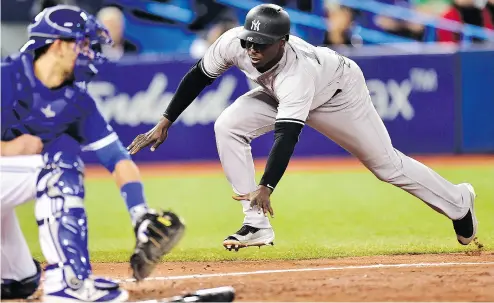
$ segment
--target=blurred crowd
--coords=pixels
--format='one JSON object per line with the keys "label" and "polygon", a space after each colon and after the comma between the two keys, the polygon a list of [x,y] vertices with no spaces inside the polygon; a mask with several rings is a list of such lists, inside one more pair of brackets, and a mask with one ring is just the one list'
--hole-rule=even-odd
{"label": "blurred crowd", "polygon": [[[362,26],[368,28],[375,28],[389,34],[417,41],[432,41],[448,43],[460,43],[464,37],[456,33],[441,29],[429,28],[421,24],[377,14],[370,18],[366,18],[364,13],[346,6],[344,0],[327,0],[328,5],[326,7],[328,26],[328,30],[325,37],[324,44],[333,45],[344,44],[342,45],[355,46],[360,45],[361,39],[358,39],[358,31],[354,30],[355,27]],[[494,29],[494,0],[396,0],[378,0],[381,2],[409,9],[415,12],[467,24],[473,25],[490,29]],[[473,37],[470,42],[475,43],[485,41]]]}
{"label": "blurred crowd", "polygon": [[[464,37],[456,33],[430,28],[420,24],[355,9],[345,5],[345,0],[272,0],[263,2],[269,2],[304,12],[321,16],[326,20],[327,26],[326,31],[318,36],[310,36],[309,42],[319,45],[354,47],[364,44],[359,29],[364,28],[379,31],[391,36],[396,36],[409,39],[413,41],[433,41],[457,43],[464,41]],[[31,17],[47,7],[63,3],[77,5],[96,15],[99,20],[107,27],[114,42],[113,46],[100,49],[110,59],[116,60],[125,54],[140,53],[138,39],[126,39],[126,16],[123,12],[118,0],[109,1],[105,0],[34,0],[30,13]],[[238,12],[230,7],[221,4],[214,0],[183,0],[192,3],[191,9],[195,13],[192,21],[188,23],[185,30],[194,33],[192,40],[187,46],[189,55],[195,58],[200,58],[206,50],[222,33],[240,24]],[[494,0],[375,0],[380,2],[411,10],[417,12],[490,29],[494,29]],[[165,25],[174,25],[174,21],[147,13],[139,13],[150,20],[158,20]],[[175,43],[182,38],[169,37]],[[471,42],[476,43],[482,40],[474,38]],[[165,0],[156,0],[157,3],[165,3]]]}

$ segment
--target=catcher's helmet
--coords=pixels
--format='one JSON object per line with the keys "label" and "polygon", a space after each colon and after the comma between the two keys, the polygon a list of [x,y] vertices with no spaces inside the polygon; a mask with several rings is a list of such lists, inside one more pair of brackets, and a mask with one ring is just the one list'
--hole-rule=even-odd
{"label": "catcher's helmet", "polygon": [[28,31],[29,41],[21,48],[21,52],[33,50],[44,46],[51,43],[56,39],[71,39],[76,41],[77,44],[88,38],[91,44],[101,43],[102,44],[111,44],[112,42],[107,29],[96,20],[96,18],[78,7],[67,5],[58,5],[52,7],[46,8],[36,16],[32,22],[28,27]]}
{"label": "catcher's helmet", "polygon": [[[113,43],[107,30],[96,18],[79,7],[68,5],[57,5],[45,9],[37,15],[28,27],[28,35],[29,39],[20,50],[22,52],[30,52],[43,47],[52,43],[58,39],[75,41],[76,45],[82,46],[87,40],[91,47],[97,44],[111,44]],[[96,53],[91,49],[87,53],[79,53],[76,62],[74,73],[78,81],[89,81],[99,70],[95,67],[104,63],[108,60],[100,53]]]}
{"label": "catcher's helmet", "polygon": [[290,31],[290,19],[288,13],[280,6],[272,4],[261,4],[251,9],[246,16],[243,30],[238,34],[238,38],[240,38],[243,45],[247,41],[258,44],[272,44],[284,38],[288,40],[288,38]]}

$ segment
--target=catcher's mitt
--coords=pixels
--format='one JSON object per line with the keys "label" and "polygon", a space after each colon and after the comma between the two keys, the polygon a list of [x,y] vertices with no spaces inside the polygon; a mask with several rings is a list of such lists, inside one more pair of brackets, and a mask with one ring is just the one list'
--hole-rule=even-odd
{"label": "catcher's mitt", "polygon": [[149,276],[151,272],[162,257],[169,252],[177,243],[181,238],[185,229],[185,226],[181,219],[175,214],[167,211],[160,214],[149,212],[142,216],[135,224],[136,244],[135,250],[130,259],[130,262],[134,278],[139,281]]}

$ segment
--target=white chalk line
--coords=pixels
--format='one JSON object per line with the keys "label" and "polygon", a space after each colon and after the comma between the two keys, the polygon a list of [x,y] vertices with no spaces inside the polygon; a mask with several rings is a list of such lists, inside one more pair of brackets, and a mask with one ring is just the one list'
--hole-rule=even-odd
{"label": "white chalk line", "polygon": [[[374,269],[397,268],[409,268],[432,267],[461,266],[467,266],[494,265],[494,262],[451,262],[445,263],[416,263],[394,264],[382,264],[366,265],[344,266],[321,267],[307,268],[282,269],[274,270],[264,270],[244,272],[215,273],[213,274],[199,274],[175,276],[159,277],[149,277],[143,280],[146,281],[158,281],[181,280],[207,278],[240,276],[267,274],[286,273],[302,272],[321,271],[330,271],[356,269]],[[129,279],[115,280],[119,283],[132,283],[137,281],[134,278]]]}

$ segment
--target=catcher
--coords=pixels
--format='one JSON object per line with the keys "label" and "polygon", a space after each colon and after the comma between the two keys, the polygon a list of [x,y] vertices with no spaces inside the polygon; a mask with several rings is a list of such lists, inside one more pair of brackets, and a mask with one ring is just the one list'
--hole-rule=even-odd
{"label": "catcher", "polygon": [[39,286],[41,269],[38,262],[33,260],[15,215],[14,207],[36,198],[35,215],[39,229],[39,239],[46,262],[44,288],[44,302],[120,302],[128,300],[128,293],[111,280],[93,277],[88,250],[88,228],[84,202],[84,165],[79,157],[80,151],[92,151],[113,176],[129,211],[136,238],[135,250],[130,259],[134,279],[141,280],[149,275],[160,258],[171,250],[182,236],[185,227],[179,217],[171,212],[158,213],[147,206],[139,171],[116,134],[100,114],[94,101],[78,83],[87,81],[86,76],[98,72],[94,61],[105,59],[92,51],[90,45],[97,43],[111,43],[107,30],[90,15],[76,6],[58,5],[44,10],[38,14],[28,28],[29,40],[19,53],[9,57],[1,66],[1,121],[2,125],[1,192],[2,229],[10,231],[2,234],[1,299],[23,299],[33,294]]}

